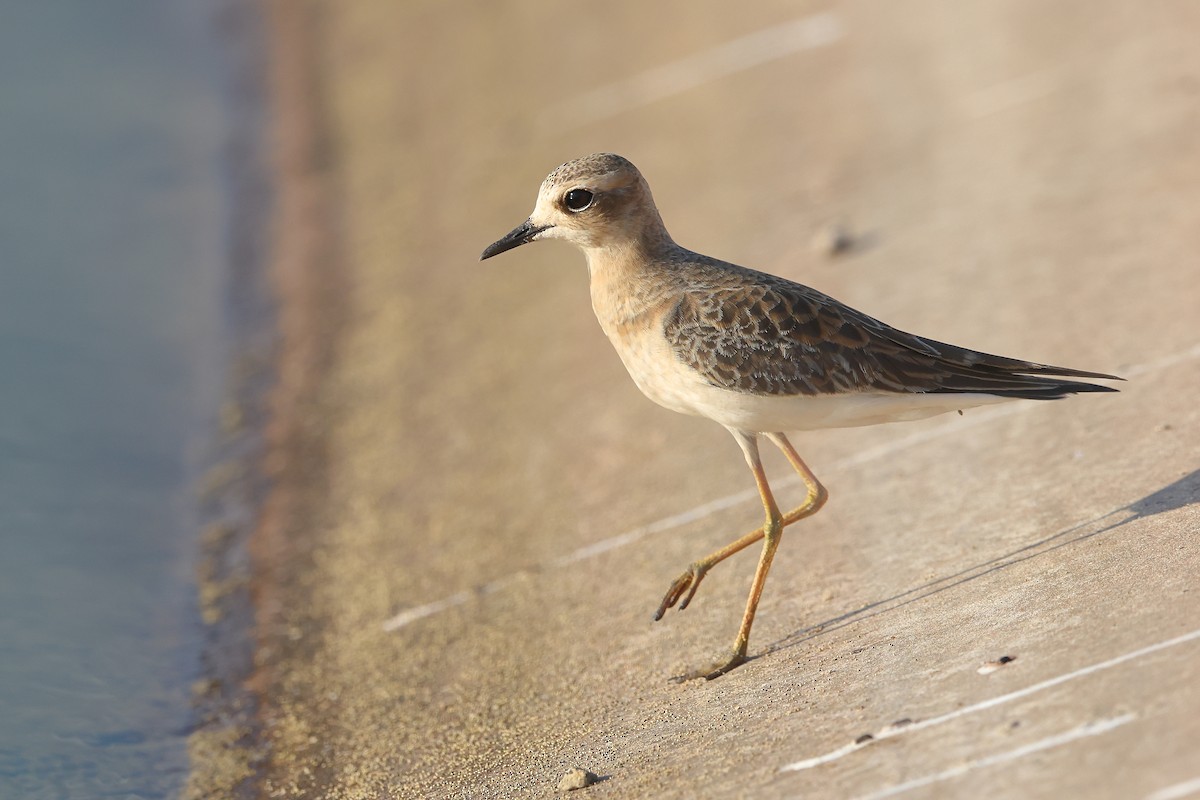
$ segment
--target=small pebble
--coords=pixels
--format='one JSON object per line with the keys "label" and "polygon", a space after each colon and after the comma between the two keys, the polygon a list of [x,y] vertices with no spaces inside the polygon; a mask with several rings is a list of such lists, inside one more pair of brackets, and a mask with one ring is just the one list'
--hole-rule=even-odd
{"label": "small pebble", "polygon": [[588,787],[600,780],[597,775],[583,768],[574,768],[566,773],[561,779],[558,785],[558,791],[565,792]]}
{"label": "small pebble", "polygon": [[812,248],[817,254],[829,257],[836,257],[849,251],[855,244],[854,236],[845,225],[837,222],[823,226],[814,236],[812,242]]}
{"label": "small pebble", "polygon": [[978,668],[977,672],[982,675],[989,674],[999,669],[1003,666],[1017,659],[1015,656],[1010,656],[1006,655],[996,660],[987,662]]}

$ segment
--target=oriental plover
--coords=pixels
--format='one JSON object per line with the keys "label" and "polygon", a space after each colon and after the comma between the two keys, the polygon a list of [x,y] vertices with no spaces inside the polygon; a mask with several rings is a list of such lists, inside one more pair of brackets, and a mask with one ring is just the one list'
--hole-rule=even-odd
{"label": "oriental plover", "polygon": [[[666,230],[644,177],[631,162],[615,154],[595,154],[561,165],[543,181],[530,218],[481,253],[484,260],[532,241],[560,238],[581,247],[587,259],[593,310],[635,383],[647,397],[668,409],[710,419],[725,427],[740,445],[756,482],[766,516],[763,526],[689,566],[671,585],[654,617],[658,621],[669,607],[687,608],[705,575],[720,561],[761,540],[763,545],[745,609],[731,652],[714,664],[679,677],[715,678],[747,661],[749,636],[763,588],[784,527],[819,511],[828,494],[788,441],[786,432],[911,420],[1011,399],[1051,400],[1082,392],[1116,391],[1110,387],[1067,378],[1120,380],[1114,376],[986,354],[903,332],[807,286],[690,251],[675,243]],[[808,495],[800,506],[785,513],[778,508],[760,460],[758,440],[764,436],[778,447],[805,483]]]}

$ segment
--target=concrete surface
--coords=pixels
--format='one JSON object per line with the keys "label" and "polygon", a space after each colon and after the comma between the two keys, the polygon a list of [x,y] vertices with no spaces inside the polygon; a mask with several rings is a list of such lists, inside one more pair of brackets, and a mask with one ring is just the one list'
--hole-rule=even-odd
{"label": "concrete surface", "polygon": [[[268,756],[250,790],[259,797],[544,797],[576,766],[600,775],[588,797],[1160,797],[1200,793],[1200,546],[1200,223],[1200,11],[1186,2],[1024,2],[849,2],[526,4],[278,2],[270,6],[279,73],[307,110],[282,109],[280,136],[309,142],[291,155],[291,221],[277,230],[285,342],[273,448],[278,491],[257,550],[261,745]],[[734,633],[756,557],[743,554],[711,572],[690,609],[649,621],[670,580],[690,561],[760,523],[752,482],[734,442],[717,425],[664,412],[638,394],[591,316],[583,258],[564,245],[543,244],[479,265],[479,250],[526,218],[543,175],[563,160],[600,149],[623,153],[646,173],[674,238],[692,248],[800,280],[908,330],[991,352],[1126,375],[1121,394],[1009,405],[920,423],[805,435],[793,440],[832,493],[825,511],[785,535],[760,608],[750,663],[718,681],[671,684],[666,678],[719,652]],[[835,221],[858,233],[861,245],[835,259],[813,252],[811,241]],[[781,458],[767,464],[787,500],[797,493]],[[978,669],[1005,656],[1015,659],[984,675]]]}

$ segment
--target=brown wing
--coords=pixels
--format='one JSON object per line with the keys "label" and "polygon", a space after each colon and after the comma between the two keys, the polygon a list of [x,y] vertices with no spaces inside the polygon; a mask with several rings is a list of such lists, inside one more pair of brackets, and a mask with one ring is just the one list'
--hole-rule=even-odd
{"label": "brown wing", "polygon": [[773,276],[723,264],[719,280],[705,281],[705,288],[688,290],[665,319],[664,333],[677,358],[716,386],[759,395],[815,395],[857,391],[876,391],[906,393],[979,392],[1011,397],[1051,399],[1082,391],[1114,391],[1107,387],[1040,376],[1049,375],[1102,378],[1114,377],[990,355],[907,334],[855,310],[811,288]]}

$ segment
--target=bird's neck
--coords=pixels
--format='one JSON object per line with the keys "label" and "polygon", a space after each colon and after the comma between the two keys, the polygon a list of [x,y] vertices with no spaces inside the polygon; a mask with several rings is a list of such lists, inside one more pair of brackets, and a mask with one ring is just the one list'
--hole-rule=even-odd
{"label": "bird's neck", "polygon": [[611,326],[624,324],[657,308],[669,298],[677,294],[676,275],[671,266],[675,260],[674,253],[682,251],[662,229],[661,236],[634,238],[602,247],[585,249],[590,275],[590,288],[593,307],[599,320],[606,330]]}

